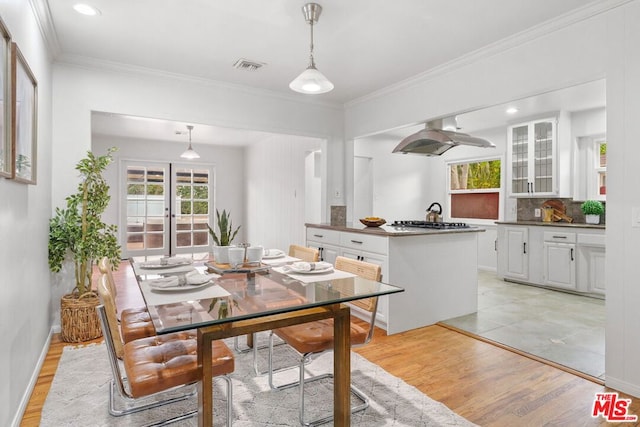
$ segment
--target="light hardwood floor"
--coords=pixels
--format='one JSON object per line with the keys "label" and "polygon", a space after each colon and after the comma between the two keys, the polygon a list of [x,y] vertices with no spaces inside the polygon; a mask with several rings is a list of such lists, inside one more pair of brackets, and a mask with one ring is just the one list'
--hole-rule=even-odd
{"label": "light hardwood floor", "polygon": [[[585,426],[608,425],[602,418],[592,419],[591,412],[595,393],[611,390],[597,383],[438,325],[434,325],[389,336],[379,329],[370,344],[357,350],[359,354],[410,384],[472,422],[482,426]],[[61,342],[58,336],[54,336],[46,359],[22,421],[21,426],[39,426],[41,411],[65,343]],[[118,303],[119,307],[138,306],[142,304],[135,280],[128,263],[123,263],[114,276],[119,288]],[[640,414],[640,399],[632,398],[630,414]],[[638,426],[640,423],[625,423],[624,426]]]}

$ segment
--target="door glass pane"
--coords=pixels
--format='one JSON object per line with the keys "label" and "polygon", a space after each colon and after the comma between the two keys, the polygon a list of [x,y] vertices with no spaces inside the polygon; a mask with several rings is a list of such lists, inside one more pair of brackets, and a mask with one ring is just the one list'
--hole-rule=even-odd
{"label": "door glass pane", "polygon": [[176,246],[182,248],[190,246],[209,246],[209,236],[207,226],[209,221],[210,205],[210,173],[209,169],[176,168],[176,192],[175,205],[174,209],[176,213],[176,230],[180,232],[176,239]]}
{"label": "door glass pane", "polygon": [[126,186],[127,190],[126,202],[127,216],[127,251],[150,249],[163,249],[165,244],[164,233],[164,220],[167,207],[164,200],[165,186],[165,169],[161,167],[150,167],[141,165],[127,166]]}

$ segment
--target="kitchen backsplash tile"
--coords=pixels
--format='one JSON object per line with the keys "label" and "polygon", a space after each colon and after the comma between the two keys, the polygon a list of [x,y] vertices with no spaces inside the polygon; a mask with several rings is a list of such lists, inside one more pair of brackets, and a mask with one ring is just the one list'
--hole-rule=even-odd
{"label": "kitchen backsplash tile", "polygon": [[[535,209],[541,209],[542,204],[549,199],[543,198],[517,198],[517,221],[538,221],[542,222],[542,217],[535,217]],[[585,223],[585,217],[580,208],[582,201],[575,201],[570,198],[556,198],[552,200],[558,200],[562,202],[566,208],[566,215],[573,218],[573,223]],[[606,203],[602,202],[605,206],[605,213],[601,217],[600,224],[605,224],[606,212]]]}

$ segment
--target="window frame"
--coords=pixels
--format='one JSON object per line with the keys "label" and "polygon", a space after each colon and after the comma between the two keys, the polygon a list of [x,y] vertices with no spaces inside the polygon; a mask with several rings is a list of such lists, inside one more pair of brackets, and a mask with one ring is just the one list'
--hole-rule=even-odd
{"label": "window frame", "polygon": [[600,179],[600,174],[604,173],[606,182],[607,168],[606,164],[604,167],[600,166],[600,146],[603,144],[607,144],[607,150],[608,148],[608,142],[605,134],[600,136],[597,136],[592,139],[593,145],[593,154],[594,161],[592,173],[594,177],[593,180],[594,180],[593,197],[588,197],[597,200],[606,201],[606,194],[600,194],[599,187]]}
{"label": "window frame", "polygon": [[[502,221],[504,217],[505,195],[505,185],[506,181],[505,172],[505,155],[494,155],[485,157],[473,157],[461,159],[450,160],[445,162],[447,209],[447,216],[451,222],[462,222],[483,225],[494,225],[498,221]],[[500,187],[496,189],[483,189],[451,190],[451,166],[468,163],[478,163],[488,161],[495,161],[500,160]],[[455,217],[452,216],[452,194],[469,194],[492,193],[498,193],[498,219],[487,219]]]}

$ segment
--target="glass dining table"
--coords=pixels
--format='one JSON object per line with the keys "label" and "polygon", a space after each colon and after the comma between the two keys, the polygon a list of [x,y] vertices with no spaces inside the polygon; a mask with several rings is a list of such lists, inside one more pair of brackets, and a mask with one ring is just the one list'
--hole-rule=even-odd
{"label": "glass dining table", "polygon": [[[402,288],[360,277],[350,273],[334,270],[293,274],[285,272],[282,266],[234,271],[225,271],[205,278],[211,279],[200,284],[185,279],[198,272],[203,275],[213,271],[204,264],[159,266],[145,269],[145,264],[132,262],[138,283],[157,334],[164,334],[197,328],[198,350],[198,364],[201,376],[198,386],[198,426],[213,426],[213,378],[210,364],[213,341],[230,337],[245,335],[250,336],[254,333],[296,324],[330,318],[334,319],[334,423],[338,426],[350,426],[350,307],[344,303],[355,300],[404,292]],[[179,277],[178,281],[165,279],[173,276]]]}

